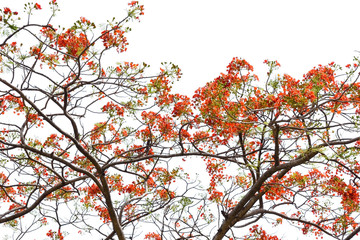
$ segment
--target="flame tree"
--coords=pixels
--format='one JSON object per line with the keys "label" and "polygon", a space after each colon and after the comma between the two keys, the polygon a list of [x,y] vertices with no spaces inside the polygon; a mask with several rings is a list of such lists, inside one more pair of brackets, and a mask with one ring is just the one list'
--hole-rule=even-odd
{"label": "flame tree", "polygon": [[[260,81],[247,61],[235,57],[229,64],[226,72],[197,90],[192,98],[171,92],[172,82],[180,78],[180,70],[175,64],[165,63],[157,74],[149,75],[148,65],[130,62],[109,63],[108,57],[126,51],[128,25],[142,15],[144,8],[135,1],[129,3],[128,15],[121,21],[111,20],[100,31],[93,22],[82,17],[69,29],[58,29],[50,24],[59,8],[56,0],[49,2],[50,16],[44,23],[37,24],[31,21],[31,14],[44,14],[40,4],[26,4],[27,21],[23,22],[16,11],[6,7],[0,10],[0,24],[3,37],[0,42],[0,223],[12,229],[17,239],[37,231],[52,239],[73,238],[78,235],[95,236],[105,239],[133,239],[137,237],[148,239],[279,239],[276,231],[269,234],[269,227],[281,229],[290,225],[304,234],[313,234],[316,238],[325,236],[337,239],[352,239],[359,231],[359,172],[358,155],[359,147],[360,87],[357,61],[342,68],[334,63],[313,68],[300,81],[288,75],[275,74],[280,63],[265,60],[269,70],[267,79]],[[200,176],[193,175],[194,167]]]}

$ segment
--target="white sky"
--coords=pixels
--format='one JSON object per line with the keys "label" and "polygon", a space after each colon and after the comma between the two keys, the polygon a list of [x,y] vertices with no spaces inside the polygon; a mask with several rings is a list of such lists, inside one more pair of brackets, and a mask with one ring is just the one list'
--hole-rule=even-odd
{"label": "white sky", "polygon": [[[134,23],[128,38],[130,45],[127,53],[124,57],[140,61],[144,61],[154,65],[163,61],[171,61],[179,65],[183,72],[183,79],[179,85],[183,90],[188,89],[188,93],[218,76],[225,68],[232,58],[236,56],[244,58],[254,65],[256,75],[265,76],[266,68],[262,63],[264,59],[278,60],[282,66],[281,70],[297,78],[318,64],[326,64],[332,61],[342,64],[351,63],[356,50],[360,50],[359,12],[360,6],[360,1],[316,0],[291,1],[287,0],[255,0],[251,1],[235,0],[177,0],[149,0],[139,2],[145,5],[145,14],[141,19],[141,23]],[[119,0],[76,0],[62,2],[63,14],[75,18],[81,15],[91,19],[100,20],[115,16],[122,17],[127,1]],[[66,13],[72,10],[71,14]]]}
{"label": "white sky", "polygon": [[[277,60],[282,65],[281,71],[298,78],[318,64],[326,64],[333,61],[343,65],[352,62],[353,56],[357,55],[356,50],[360,50],[360,39],[359,18],[360,0],[304,0],[300,1],[282,0],[179,0],[140,0],[140,3],[145,5],[145,15],[141,17],[141,23],[135,22],[131,25],[133,30],[128,36],[129,45],[127,53],[118,56],[114,61],[134,61],[150,63],[154,67],[164,61],[171,61],[179,65],[183,73],[182,81],[177,84],[175,90],[190,94],[196,89],[217,77],[226,67],[233,57],[242,57],[254,65],[255,73],[264,78],[267,70],[262,62],[266,59]],[[81,16],[85,17],[97,23],[103,23],[108,19],[116,16],[119,20],[126,16],[127,1],[121,0],[58,0],[62,11],[58,13],[57,20],[61,19],[65,25],[69,26]],[[21,7],[13,10],[22,11],[22,5],[29,1],[19,0],[0,0],[0,8],[16,5]],[[45,8],[49,0],[36,1]]]}
{"label": "white sky", "polygon": [[[326,64],[333,61],[344,65],[352,62],[353,56],[357,55],[356,50],[360,50],[360,41],[359,18],[360,0],[304,0],[300,1],[278,0],[216,0],[140,0],[140,3],[145,5],[145,15],[141,17],[141,23],[135,22],[131,24],[133,31],[128,34],[129,47],[128,52],[119,56],[113,62],[130,60],[149,63],[157,69],[159,63],[165,61],[171,61],[179,65],[183,72],[183,77],[176,90],[190,94],[197,88],[218,76],[226,67],[233,57],[242,57],[254,65],[256,75],[265,78],[266,70],[263,60],[278,60],[282,66],[280,70],[294,77],[299,78],[310,69],[318,64]],[[113,16],[122,19],[126,14],[127,3],[131,0],[58,0],[61,10],[57,16],[68,26],[81,16],[85,17],[97,23],[102,23]],[[1,0],[0,5],[9,6],[29,2],[22,0]],[[50,0],[39,0],[38,3],[45,7]]]}

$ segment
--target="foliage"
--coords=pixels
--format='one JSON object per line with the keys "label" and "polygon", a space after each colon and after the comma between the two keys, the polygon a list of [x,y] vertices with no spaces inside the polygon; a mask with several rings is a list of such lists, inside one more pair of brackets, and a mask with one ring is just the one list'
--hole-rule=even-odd
{"label": "foliage", "polygon": [[359,231],[359,151],[360,85],[357,59],[343,69],[334,63],[315,67],[298,80],[286,74],[281,76],[275,72],[280,66],[279,62],[264,60],[269,69],[267,81],[261,82],[253,72],[253,68],[245,59],[234,58],[227,67],[227,71],[195,92],[193,97],[173,93],[171,84],[181,76],[180,68],[171,63],[165,63],[157,74],[149,75],[147,63],[122,62],[106,66],[106,54],[120,54],[127,50],[128,24],[143,14],[144,7],[136,1],[129,3],[128,15],[120,22],[114,19],[99,31],[95,23],[82,17],[69,29],[57,29],[49,23],[59,9],[56,0],[48,3],[52,14],[46,24],[31,23],[31,14],[42,14],[44,6],[34,3],[25,5],[28,21],[22,25],[18,13],[6,7],[0,10],[0,27],[4,37],[0,43],[0,193],[1,207],[0,222],[13,229],[19,238],[33,231],[44,231],[44,237],[63,239],[79,234],[96,236],[106,239],[130,239],[141,235],[146,239],[281,239],[275,233],[267,234],[265,220],[277,228],[290,225],[307,235],[313,234],[317,238],[326,235],[338,239],[352,239]]}

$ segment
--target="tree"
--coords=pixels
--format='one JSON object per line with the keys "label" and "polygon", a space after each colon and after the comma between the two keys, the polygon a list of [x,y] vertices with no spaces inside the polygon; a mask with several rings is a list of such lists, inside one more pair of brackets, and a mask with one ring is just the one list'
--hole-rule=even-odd
{"label": "tree", "polygon": [[[52,14],[46,24],[35,24],[30,21],[32,13],[41,14],[40,4],[27,4],[25,8],[29,18],[25,24],[19,25],[18,13],[8,8],[1,9],[0,23],[4,39],[0,41],[0,60],[2,73],[0,79],[0,157],[0,186],[1,206],[0,221],[14,230],[17,239],[37,230],[52,239],[63,239],[67,236],[90,233],[104,239],[133,239],[141,236],[146,239],[279,239],[276,233],[269,234],[264,230],[268,225],[265,221],[280,229],[283,224],[292,225],[304,234],[314,234],[317,238],[325,235],[337,239],[352,239],[359,231],[359,146],[360,90],[358,60],[342,69],[334,63],[313,68],[299,81],[288,75],[275,75],[279,64],[275,61],[265,61],[269,68],[267,80],[263,84],[253,72],[253,67],[244,59],[234,58],[229,64],[226,72],[196,91],[192,98],[171,92],[172,82],[180,78],[180,70],[176,65],[164,63],[158,74],[147,75],[148,64],[123,62],[107,66],[109,53],[114,49],[119,54],[126,51],[128,24],[143,14],[143,7],[135,1],[129,3],[128,16],[120,21],[112,20],[101,30],[96,30],[96,24],[82,17],[69,29],[56,29],[50,22],[58,10],[56,0],[49,3]],[[200,177],[196,178],[191,171],[195,164]]]}

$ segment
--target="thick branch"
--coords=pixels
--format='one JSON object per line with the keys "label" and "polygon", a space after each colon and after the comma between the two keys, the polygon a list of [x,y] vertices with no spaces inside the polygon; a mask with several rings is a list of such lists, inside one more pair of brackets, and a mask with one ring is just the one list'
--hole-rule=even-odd
{"label": "thick branch", "polygon": [[308,161],[314,157],[319,153],[316,149],[313,149],[294,160],[290,162],[282,164],[278,166],[274,166],[270,168],[258,179],[247,193],[239,202],[235,208],[229,213],[228,218],[224,220],[213,239],[214,240],[219,240],[223,238],[229,229],[233,227],[247,212],[250,208],[256,201],[253,200],[258,200],[259,194],[257,196],[256,194],[261,188],[268,179],[275,173],[281,171],[279,178],[285,175],[290,169],[294,167],[302,164]]}

